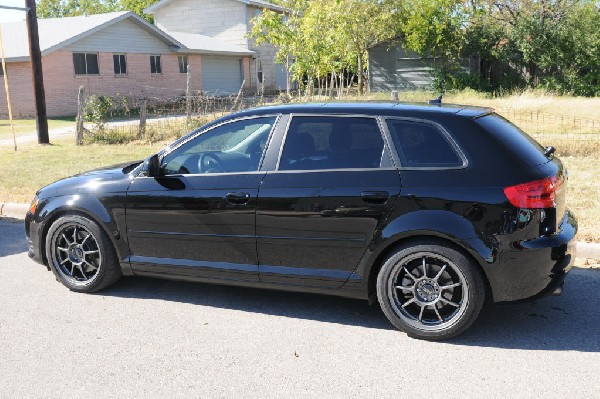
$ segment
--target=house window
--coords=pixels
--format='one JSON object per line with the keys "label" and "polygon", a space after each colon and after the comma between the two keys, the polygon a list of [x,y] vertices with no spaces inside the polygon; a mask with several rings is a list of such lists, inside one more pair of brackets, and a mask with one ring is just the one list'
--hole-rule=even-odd
{"label": "house window", "polygon": [[188,67],[188,56],[186,55],[182,55],[184,56],[178,56],[179,68],[179,72],[182,73],[187,73]]}
{"label": "house window", "polygon": [[0,63],[0,76],[4,76],[4,69]]}
{"label": "house window", "polygon": [[73,53],[73,60],[75,72],[76,75],[99,75],[98,54],[94,53]]}
{"label": "house window", "polygon": [[115,75],[123,75],[127,73],[126,61],[125,54],[113,54],[114,71]]}
{"label": "house window", "polygon": [[151,55],[150,58],[150,65],[151,73],[154,74],[160,74],[162,73],[161,62],[161,56],[159,55]]}
{"label": "house window", "polygon": [[264,83],[263,82],[263,74],[262,61],[261,59],[257,59],[256,61],[256,65],[258,82],[260,84]]}

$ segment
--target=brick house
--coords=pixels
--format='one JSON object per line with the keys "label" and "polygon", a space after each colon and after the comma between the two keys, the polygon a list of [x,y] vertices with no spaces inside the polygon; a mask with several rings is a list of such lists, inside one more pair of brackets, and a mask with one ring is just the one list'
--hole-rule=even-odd
{"label": "brick house", "polygon": [[[256,46],[253,39],[247,37],[247,33],[252,29],[252,19],[260,14],[264,8],[279,12],[285,12],[285,9],[265,1],[255,0],[161,0],[143,11],[154,16],[155,25],[169,35],[178,39],[184,39],[181,35],[190,34],[199,34],[208,36],[216,40],[248,49],[255,54],[249,61],[249,79],[246,83],[252,91],[264,88],[266,92],[285,90],[287,83],[285,66],[274,62],[276,50],[273,46],[263,44]],[[236,66],[228,65],[228,60],[218,60],[206,59],[209,69],[224,71],[232,70]]]}
{"label": "brick house", "polygon": [[[185,94],[187,64],[191,70],[193,91],[217,92],[225,85],[238,91],[242,81],[251,82],[251,61],[256,54],[245,46],[196,33],[177,33],[172,36],[131,12],[115,12],[95,15],[63,18],[42,19],[38,21],[48,116],[64,116],[77,114],[77,89],[82,85],[86,87],[87,92],[104,95],[140,95],[164,98]],[[25,21],[2,24],[7,72],[14,116],[30,116],[34,114],[34,107],[31,70]],[[8,115],[6,97],[3,89],[0,98],[0,115]],[[219,71],[214,67],[227,63],[228,69]]]}

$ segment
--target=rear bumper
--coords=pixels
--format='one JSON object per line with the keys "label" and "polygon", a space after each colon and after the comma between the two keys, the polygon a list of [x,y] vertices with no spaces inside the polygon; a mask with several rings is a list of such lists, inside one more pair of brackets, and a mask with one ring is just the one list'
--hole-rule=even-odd
{"label": "rear bumper", "polygon": [[568,273],[573,266],[576,255],[575,237],[577,230],[577,222],[573,214],[568,209],[561,223],[559,232],[547,237],[541,237],[531,240],[510,243],[510,249],[502,251],[500,263],[494,266],[493,270],[489,270],[488,277],[492,286],[494,302],[505,302],[533,300],[552,293],[562,285]]}

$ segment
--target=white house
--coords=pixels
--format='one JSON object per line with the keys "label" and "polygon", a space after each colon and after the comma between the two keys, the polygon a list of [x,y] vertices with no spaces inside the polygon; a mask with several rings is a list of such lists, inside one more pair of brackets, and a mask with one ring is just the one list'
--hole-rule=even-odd
{"label": "white house", "polygon": [[[249,66],[249,79],[246,83],[246,87],[254,91],[264,85],[264,91],[286,90],[286,74],[284,65],[276,64],[274,60],[276,50],[272,46],[264,45],[256,46],[253,39],[248,38],[247,34],[251,29],[252,24],[251,20],[261,13],[264,8],[280,12],[285,12],[283,8],[264,1],[256,0],[161,0],[143,11],[154,16],[156,26],[172,37],[189,47],[193,44],[191,34],[200,34],[247,50],[254,53]],[[218,87],[213,88],[228,92],[236,92],[240,85],[240,67],[233,59],[214,56],[204,56],[202,64],[202,75],[206,78],[219,81]]]}

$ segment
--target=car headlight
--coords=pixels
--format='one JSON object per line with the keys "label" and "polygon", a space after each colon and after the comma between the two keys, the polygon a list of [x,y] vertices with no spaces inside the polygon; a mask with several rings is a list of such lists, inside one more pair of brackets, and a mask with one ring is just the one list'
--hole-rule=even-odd
{"label": "car headlight", "polygon": [[29,211],[31,214],[35,214],[35,212],[37,208],[39,201],[39,199],[37,195],[33,198],[33,199],[30,206]]}

